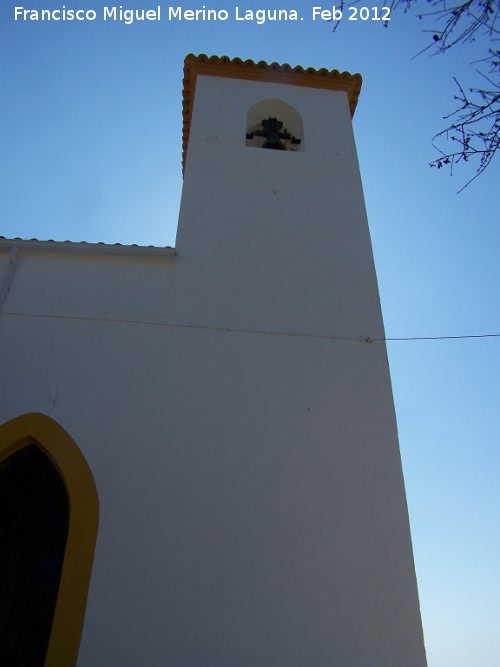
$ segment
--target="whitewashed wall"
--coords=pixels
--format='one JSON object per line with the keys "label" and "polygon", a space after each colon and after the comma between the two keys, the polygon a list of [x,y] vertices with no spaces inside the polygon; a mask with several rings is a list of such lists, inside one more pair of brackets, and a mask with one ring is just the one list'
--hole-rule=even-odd
{"label": "whitewashed wall", "polygon": [[[27,412],[42,412],[56,419],[76,441],[93,471],[100,499],[100,526],[78,666],[253,667],[257,666],[424,667],[425,658],[385,344],[359,340],[384,336],[347,98],[344,93],[199,76],[197,86],[175,258],[132,255],[42,251],[20,246],[16,270],[0,321],[1,422]],[[249,107],[269,95],[279,97],[299,110],[304,124],[304,152],[293,153],[245,148],[245,119]],[[8,246],[2,246],[0,271],[5,269]]]}

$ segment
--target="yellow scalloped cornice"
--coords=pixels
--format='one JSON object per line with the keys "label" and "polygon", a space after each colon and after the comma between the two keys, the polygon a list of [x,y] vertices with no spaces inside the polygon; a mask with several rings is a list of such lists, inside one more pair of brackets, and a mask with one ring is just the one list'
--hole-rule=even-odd
{"label": "yellow scalloped cornice", "polygon": [[239,58],[230,59],[227,55],[222,57],[190,54],[185,58],[184,67],[183,92],[183,171],[184,171],[197,77],[198,74],[286,84],[316,88],[345,91],[348,97],[351,116],[354,114],[362,84],[362,78],[360,74],[341,73],[337,70],[330,71],[324,68],[317,70],[310,68],[305,69],[300,66],[292,67],[287,64],[270,63],[270,65],[263,61],[256,63],[251,60],[243,61]]}

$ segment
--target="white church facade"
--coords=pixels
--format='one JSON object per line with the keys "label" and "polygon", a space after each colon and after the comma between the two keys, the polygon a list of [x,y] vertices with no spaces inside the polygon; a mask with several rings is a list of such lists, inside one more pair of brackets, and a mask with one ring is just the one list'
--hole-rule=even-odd
{"label": "white church facade", "polygon": [[0,537],[0,664],[58,667],[425,667],[426,660],[381,310],[351,120],[361,86],[361,76],[202,56],[187,56],[184,81],[184,183],[175,249],[0,239],[0,502],[10,510]]}

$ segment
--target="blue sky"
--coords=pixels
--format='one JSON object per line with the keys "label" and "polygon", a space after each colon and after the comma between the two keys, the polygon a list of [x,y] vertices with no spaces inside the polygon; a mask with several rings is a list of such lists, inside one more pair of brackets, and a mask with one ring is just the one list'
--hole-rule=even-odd
{"label": "blue sky", "polygon": [[[101,0],[66,1],[66,8],[96,9],[98,17],[94,22],[14,22],[14,2],[8,0],[0,5],[1,93],[0,235],[11,237],[174,245],[181,186],[181,100],[183,59],[189,51],[362,73],[364,82],[354,124],[388,338],[500,333],[499,292],[498,156],[486,173],[459,195],[455,193],[474,173],[458,168],[454,176],[427,166],[434,155],[431,137],[444,126],[442,117],[453,110],[454,75],[469,86],[477,82],[471,62],[481,56],[487,43],[479,39],[472,46],[437,57],[411,58],[428,43],[415,15],[393,14],[389,29],[374,21],[343,21],[334,35],[331,24],[310,19],[313,2],[267,4],[300,12],[305,21],[258,24],[247,22],[169,22],[162,4],[163,21],[131,24],[103,22]],[[498,404],[499,338],[388,343],[429,667],[497,667],[500,663],[499,509],[500,505]],[[218,0],[206,7],[227,9],[233,17],[234,1]],[[61,8],[53,0],[30,2],[33,9]],[[132,0],[124,7],[157,8],[143,0]],[[240,7],[260,7],[252,1]]]}

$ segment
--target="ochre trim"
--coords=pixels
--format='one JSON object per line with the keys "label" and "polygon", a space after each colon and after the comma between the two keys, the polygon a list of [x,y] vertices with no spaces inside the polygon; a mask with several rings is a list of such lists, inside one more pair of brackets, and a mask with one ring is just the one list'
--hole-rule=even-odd
{"label": "ochre trim", "polygon": [[59,589],[47,654],[44,667],[72,667],[76,664],[84,618],[98,526],[98,498],[94,480],[90,469],[78,447],[65,430],[49,417],[41,414],[31,413],[19,417],[0,426],[0,461],[31,443],[37,444],[51,460],[59,472],[64,483],[68,496],[70,515],[68,535]]}
{"label": "ochre trim", "polygon": [[354,115],[362,83],[362,78],[360,74],[341,73],[337,70],[330,71],[326,69],[316,70],[312,68],[305,69],[299,66],[293,68],[287,64],[272,63],[269,65],[263,61],[256,63],[251,60],[242,61],[239,57],[232,60],[225,56],[221,57],[189,54],[186,58],[184,64],[183,95],[183,154],[182,163],[184,172],[191,120],[192,116],[196,83],[196,79],[199,74],[240,79],[278,83],[315,88],[344,91],[347,93],[351,115]]}

